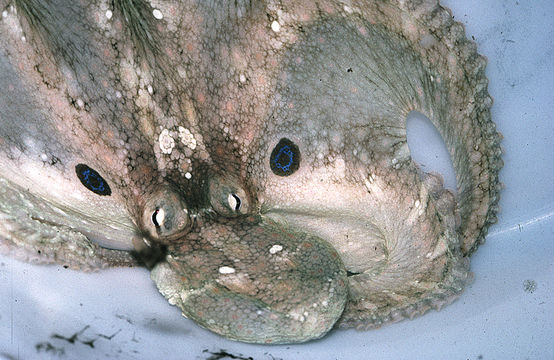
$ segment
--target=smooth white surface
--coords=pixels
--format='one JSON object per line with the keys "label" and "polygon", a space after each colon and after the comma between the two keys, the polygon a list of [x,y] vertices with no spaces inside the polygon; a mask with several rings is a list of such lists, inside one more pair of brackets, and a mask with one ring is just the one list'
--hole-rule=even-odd
{"label": "smooth white surface", "polygon": [[[494,99],[493,117],[505,138],[503,142],[505,167],[500,176],[506,187],[502,194],[500,222],[491,228],[487,241],[471,259],[475,280],[458,301],[439,312],[431,312],[422,317],[367,332],[334,331],[321,340],[302,345],[280,346],[256,346],[227,341],[200,328],[190,321],[182,318],[178,309],[169,305],[157,291],[145,269],[115,269],[93,274],[80,273],[55,266],[35,266],[0,257],[0,359],[64,358],[69,359],[207,359],[211,355],[203,350],[216,352],[223,348],[234,355],[262,359],[554,359],[554,229],[554,122],[552,118],[554,107],[553,24],[554,4],[553,0],[513,1],[504,0],[460,1],[451,0],[442,2],[452,9],[456,19],[465,22],[468,36],[475,36],[480,52],[490,58],[487,73],[490,83],[489,90]],[[73,343],[51,336],[57,334],[68,337],[83,329]],[[526,279],[537,284],[534,292],[524,290]],[[47,351],[46,343],[65,352],[61,356],[51,349]],[[83,343],[94,339],[93,348]]]}
{"label": "smooth white surface", "polygon": [[454,168],[447,148],[439,132],[425,115],[416,111],[413,111],[408,115],[406,124],[407,140],[411,157],[420,167],[424,171],[428,173],[440,173],[444,181],[444,187],[456,193],[456,177]]}

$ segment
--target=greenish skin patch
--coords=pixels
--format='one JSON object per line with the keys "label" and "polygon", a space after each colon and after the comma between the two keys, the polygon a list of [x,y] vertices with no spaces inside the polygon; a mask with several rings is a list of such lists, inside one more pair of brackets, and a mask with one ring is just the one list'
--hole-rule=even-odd
{"label": "greenish skin patch", "polygon": [[[457,298],[470,280],[469,255],[482,243],[489,225],[496,221],[499,188],[500,138],[491,119],[484,60],[446,9],[431,1],[359,1],[347,6],[337,1],[234,2],[221,6],[204,1],[166,2],[155,9],[146,1],[76,1],[0,0],[3,14],[0,25],[0,169],[0,251],[31,262],[59,263],[87,271],[112,266],[149,266],[153,280],[167,300],[200,325],[228,338],[253,343],[298,343],[322,337],[333,327],[373,328],[442,307]],[[444,189],[439,175],[423,173],[411,159],[407,145],[405,123],[408,113],[415,110],[427,115],[443,136],[457,173],[457,195]],[[278,162],[270,163],[272,154],[280,154]]]}

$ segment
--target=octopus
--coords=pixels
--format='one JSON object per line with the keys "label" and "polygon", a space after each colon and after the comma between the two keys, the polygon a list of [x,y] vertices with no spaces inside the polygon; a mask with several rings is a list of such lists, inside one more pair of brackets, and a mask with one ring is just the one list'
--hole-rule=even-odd
{"label": "octopus", "polygon": [[[498,175],[502,165],[499,135],[491,118],[484,57],[478,54],[476,44],[466,38],[463,26],[436,0],[207,1],[85,0],[0,0],[0,252],[23,261],[45,264],[56,263],[84,271],[117,266],[146,266],[158,291],[197,324],[227,338],[250,343],[298,343],[320,338],[333,328],[371,329],[438,309],[454,301],[472,279],[468,258],[485,239],[488,227],[496,221],[500,187]],[[406,117],[414,110],[427,116],[443,137],[456,172],[456,192],[446,190],[439,174],[424,172],[411,158],[406,136]]]}

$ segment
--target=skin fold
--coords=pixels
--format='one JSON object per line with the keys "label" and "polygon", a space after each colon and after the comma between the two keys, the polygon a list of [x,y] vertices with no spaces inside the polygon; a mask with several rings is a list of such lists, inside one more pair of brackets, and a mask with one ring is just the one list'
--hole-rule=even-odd
{"label": "skin fold", "polygon": [[[64,264],[76,269],[91,270],[113,266],[147,266],[158,289],[168,301],[201,326],[229,338],[252,343],[298,343],[321,337],[334,327],[371,328],[438,309],[456,299],[471,280],[469,257],[483,241],[489,225],[495,222],[499,192],[500,138],[491,119],[484,59],[449,12],[433,0],[227,2],[119,0],[115,1],[0,0],[0,251],[25,261]],[[451,154],[457,178],[457,194],[444,189],[440,175],[424,173],[411,159],[406,138],[406,118],[412,110],[425,114],[439,130]]]}

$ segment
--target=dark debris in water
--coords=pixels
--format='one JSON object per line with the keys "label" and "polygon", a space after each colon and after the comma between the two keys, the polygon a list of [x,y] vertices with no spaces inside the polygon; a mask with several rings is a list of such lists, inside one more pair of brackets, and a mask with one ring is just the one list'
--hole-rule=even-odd
{"label": "dark debris in water", "polygon": [[65,355],[65,349],[62,347],[57,347],[53,345],[49,342],[42,342],[35,345],[35,350],[36,348],[37,353],[45,352],[55,356],[61,356]]}
{"label": "dark debris in water", "polygon": [[225,359],[250,360],[254,360],[254,358],[252,357],[245,357],[241,354],[235,355],[227,352],[226,350],[222,349],[216,352],[210,352],[210,351],[206,349],[202,352],[210,354],[210,356],[204,360],[220,360]]}
{"label": "dark debris in water", "polygon": [[[204,360],[255,360],[254,357],[248,356],[241,354],[233,354],[228,352],[224,349],[219,349],[221,350],[213,352],[206,349],[204,349],[203,352],[211,355]],[[266,355],[268,360],[284,360],[281,358],[277,358],[267,352],[263,354]]]}
{"label": "dark debris in water", "polygon": [[523,283],[523,287],[525,292],[532,293],[536,290],[537,286],[537,285],[536,281],[532,280],[525,280]]}
{"label": "dark debris in water", "polygon": [[[87,339],[83,338],[83,334],[90,328],[89,324],[69,337],[55,333],[51,335],[51,339],[64,341],[70,344],[74,344],[78,343],[94,348],[94,345],[97,340],[102,339],[110,340],[120,333],[121,329],[110,335],[100,334],[96,334],[96,337]],[[57,347],[52,344],[53,343],[47,342],[36,343],[35,348],[37,353],[44,352],[52,354],[52,355],[61,356],[65,355],[65,349],[62,347]]]}

